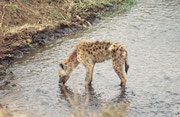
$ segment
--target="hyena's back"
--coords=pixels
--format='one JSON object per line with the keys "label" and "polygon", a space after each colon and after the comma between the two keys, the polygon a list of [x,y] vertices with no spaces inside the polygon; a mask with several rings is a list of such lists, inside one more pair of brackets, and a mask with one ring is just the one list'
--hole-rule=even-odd
{"label": "hyena's back", "polygon": [[124,51],[127,52],[125,48],[121,45],[118,43],[113,42],[109,41],[81,41],[77,46],[78,49],[77,50],[78,54],[81,54],[92,59],[95,63],[102,62],[106,60],[111,59],[113,55],[117,54],[121,55]]}

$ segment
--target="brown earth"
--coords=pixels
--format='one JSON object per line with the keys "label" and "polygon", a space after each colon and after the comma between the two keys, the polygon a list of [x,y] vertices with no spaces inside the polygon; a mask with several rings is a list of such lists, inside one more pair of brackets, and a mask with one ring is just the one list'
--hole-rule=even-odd
{"label": "brown earth", "polygon": [[30,51],[42,46],[48,42],[52,40],[61,38],[63,36],[83,29],[84,25],[85,26],[91,25],[92,22],[106,11],[107,11],[124,2],[125,3],[131,0],[85,0],[87,1],[81,0],[1,0],[0,3],[0,77],[7,74],[6,68],[17,58],[22,58],[25,53],[29,53]]}
{"label": "brown earth", "polygon": [[44,45],[48,41],[56,39],[73,32],[83,29],[83,25],[89,25],[93,22],[95,18],[99,17],[97,12],[101,12],[110,9],[113,5],[109,3],[103,3],[104,1],[100,2],[96,4],[91,0],[87,3],[77,3],[71,0],[35,0],[37,1],[31,0],[2,0],[0,3],[0,43],[0,76],[6,74],[5,69],[12,63],[15,58],[20,58],[26,53],[38,47]]}

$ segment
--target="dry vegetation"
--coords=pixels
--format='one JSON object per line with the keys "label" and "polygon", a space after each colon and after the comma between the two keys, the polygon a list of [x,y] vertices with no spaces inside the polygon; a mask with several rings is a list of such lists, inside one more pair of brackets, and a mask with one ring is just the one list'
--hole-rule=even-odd
{"label": "dry vegetation", "polygon": [[89,20],[89,15],[99,15],[97,12],[101,9],[105,8],[106,7],[111,7],[115,4],[119,4],[123,0],[2,0],[0,3],[0,19],[1,35],[4,35],[10,32],[15,32],[19,30],[19,29],[33,27],[39,29],[46,27],[50,25],[51,26],[62,24],[69,25],[78,25]]}
{"label": "dry vegetation", "polygon": [[0,108],[0,117],[31,117],[29,116],[28,116],[24,114],[14,113],[10,113],[5,110]]}
{"label": "dry vegetation", "polygon": [[[117,6],[122,5],[122,8],[127,8],[127,6],[131,6],[135,0],[1,0],[0,3],[0,75],[3,74],[3,68],[7,67],[12,61],[17,52],[24,53],[21,49],[23,48],[30,47],[34,44],[38,45],[43,45],[44,41],[39,42],[39,40],[33,39],[33,36],[39,34],[44,34],[49,30],[58,32],[57,29],[62,29],[62,31],[64,27],[79,27],[85,24],[90,26],[95,18],[100,17],[102,11],[106,11]],[[46,34],[46,36],[48,35],[50,34]],[[42,38],[41,37],[36,38]]]}
{"label": "dry vegetation", "polygon": [[[126,9],[133,4],[136,0],[1,0],[0,3],[0,75],[5,74],[5,70],[8,65],[14,60],[14,57],[20,54],[26,53],[26,50],[30,51],[32,49],[45,44],[45,38],[48,40],[49,33],[56,33],[57,35],[55,39],[63,36],[69,32],[61,31],[65,28],[69,28],[80,29],[85,25],[91,25],[95,18],[100,17],[102,13],[116,7],[121,7],[121,9]],[[25,48],[32,48],[30,49],[21,50]],[[37,35],[40,34],[40,36]]]}
{"label": "dry vegetation", "polygon": [[72,116],[73,117],[126,117],[127,113],[127,111],[129,107],[127,104],[122,104],[124,103],[117,105],[102,106],[101,110],[99,111],[101,112],[96,113],[92,113],[92,112],[88,114],[85,114],[83,110],[76,110]]}

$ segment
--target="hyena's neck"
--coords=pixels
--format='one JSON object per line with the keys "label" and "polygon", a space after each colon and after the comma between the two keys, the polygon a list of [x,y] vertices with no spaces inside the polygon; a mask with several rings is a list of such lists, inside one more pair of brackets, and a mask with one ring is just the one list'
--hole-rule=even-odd
{"label": "hyena's neck", "polygon": [[70,67],[71,71],[75,68],[76,68],[79,63],[77,59],[77,49],[73,49],[75,50],[65,59],[64,63],[69,67]]}

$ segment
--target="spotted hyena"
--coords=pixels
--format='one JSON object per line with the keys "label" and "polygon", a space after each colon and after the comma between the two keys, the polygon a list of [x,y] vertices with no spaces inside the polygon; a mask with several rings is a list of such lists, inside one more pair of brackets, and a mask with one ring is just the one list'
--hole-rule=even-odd
{"label": "spotted hyena", "polygon": [[61,68],[59,75],[59,83],[61,83],[65,84],[66,82],[69,78],[72,71],[76,68],[79,63],[83,64],[86,70],[86,74],[85,81],[86,85],[90,85],[92,81],[93,71],[95,64],[95,63],[99,63],[109,59],[112,59],[112,62],[113,68],[121,80],[121,86],[125,86],[126,84],[126,79],[123,72],[123,65],[125,62],[125,70],[127,74],[127,72],[129,67],[128,62],[127,51],[123,46],[116,42],[106,41],[81,41],[81,42],[77,44],[77,45],[68,57],[65,59],[59,64]]}

